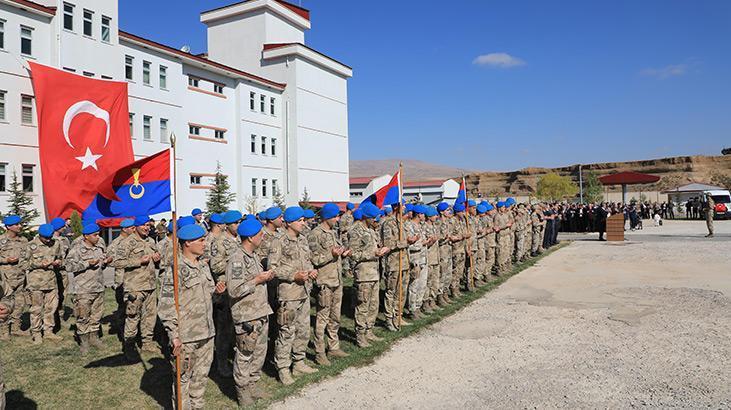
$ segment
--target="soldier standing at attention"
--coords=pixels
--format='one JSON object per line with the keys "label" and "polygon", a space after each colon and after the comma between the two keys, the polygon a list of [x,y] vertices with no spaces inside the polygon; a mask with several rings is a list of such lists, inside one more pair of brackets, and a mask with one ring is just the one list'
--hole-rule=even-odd
{"label": "soldier standing at attention", "polygon": [[260,260],[255,251],[262,241],[264,235],[261,223],[257,219],[249,218],[240,223],[236,233],[240,236],[241,245],[230,257],[226,270],[226,280],[236,340],[234,357],[233,374],[239,407],[251,406],[255,399],[263,398],[267,395],[258,383],[267,352],[269,321],[268,316],[273,313],[268,301],[267,283],[274,277],[274,271],[263,271]]}
{"label": "soldier standing at attention", "polygon": [[202,227],[208,232],[209,228],[208,224],[207,223],[203,217],[203,213],[201,209],[197,208],[196,208],[192,210],[191,215],[194,219],[196,224]]}
{"label": "soldier standing at attention", "polygon": [[[59,321],[64,320],[64,302],[69,292],[69,279],[67,271],[64,269],[63,264],[61,266],[56,268],[56,273],[58,289],[59,299],[57,310]],[[71,243],[68,237],[61,235],[65,227],[65,220],[61,218],[53,218],[50,223],[53,227],[54,231],[53,240],[60,243],[62,257],[61,260],[65,260],[67,254],[70,248]]]}
{"label": "soldier standing at attention", "polygon": [[542,239],[541,234],[542,226],[541,209],[540,205],[537,204],[532,206],[532,211],[530,216],[532,224],[532,239],[531,256],[537,256],[539,253],[539,248],[542,243]]}
{"label": "soldier standing at attention", "polygon": [[[354,208],[354,204],[348,202],[346,205],[346,209],[340,218],[338,225],[339,236],[342,244],[347,248],[348,246],[347,240],[348,238],[348,231],[354,222],[353,213]],[[350,258],[341,258],[343,266],[343,275],[348,277],[352,277]]]}
{"label": "soldier standing at attention", "polygon": [[425,297],[422,306],[424,313],[429,314],[433,312],[437,307],[436,303],[439,292],[440,275],[439,246],[439,234],[437,226],[435,225],[438,215],[436,208],[430,206],[426,208],[425,214],[426,220],[424,224],[424,231],[426,238],[427,270],[428,274]]}
{"label": "soldier standing at attention", "polygon": [[437,303],[440,306],[445,306],[451,302],[448,297],[449,287],[451,283],[452,273],[452,248],[450,239],[452,218],[449,206],[446,202],[442,202],[436,207],[440,217],[436,220],[436,227],[439,237],[439,269],[440,273]]}
{"label": "soldier standing at attention", "polygon": [[[5,283],[4,277],[0,277],[0,326],[5,326],[8,319],[13,310],[14,304],[14,300],[11,289]],[[5,388],[2,369],[2,365],[0,363],[0,410],[5,410]]]}
{"label": "soldier standing at attention", "polygon": [[706,202],[704,203],[706,222],[708,233],[706,236],[708,238],[714,236],[714,230],[713,221],[715,206],[715,202],[710,194],[706,194]]}
{"label": "soldier standing at attention", "polygon": [[[333,203],[327,203],[322,208],[320,215],[322,220],[320,224],[310,232],[307,238],[312,256],[312,264],[318,271],[316,283],[318,290],[314,341],[316,354],[316,362],[321,365],[330,365],[326,352],[326,347],[331,356],[338,357],[347,357],[346,353],[341,350],[338,333],[340,326],[341,305],[343,293],[342,272],[342,263],[341,259],[350,255],[351,251],[343,246],[339,238],[336,230],[339,219],[339,207]],[[327,344],[325,338],[327,332]]]}
{"label": "soldier standing at attention", "polygon": [[[405,236],[403,240],[399,241],[399,229],[398,214],[404,211],[399,203],[392,204],[394,216],[385,220],[381,227],[381,243],[390,250],[384,256],[386,257],[384,265],[385,273],[385,287],[384,306],[387,329],[391,331],[397,331],[400,325],[406,325],[410,324],[399,318],[399,310],[403,308],[403,304],[405,300],[406,285],[399,287],[398,279],[399,273],[399,258],[401,258],[401,264],[402,268],[401,279],[402,284],[408,284],[409,278],[409,263],[407,247],[409,238]],[[399,307],[399,288],[403,293],[403,298]],[[410,238],[415,241],[417,238]]]}
{"label": "soldier standing at attention", "polygon": [[370,346],[370,341],[379,341],[382,339],[373,333],[373,329],[378,312],[379,304],[379,284],[378,261],[389,249],[385,247],[379,247],[379,237],[375,230],[376,221],[380,216],[380,211],[376,206],[370,203],[365,203],[355,213],[356,221],[349,231],[349,242],[352,248],[352,259],[354,263],[354,277],[356,292],[355,320],[356,342],[357,346],[363,348]]}
{"label": "soldier standing at attention", "polygon": [[510,238],[511,234],[511,225],[507,213],[508,211],[505,202],[501,201],[497,203],[498,212],[494,219],[497,236],[496,258],[497,266],[497,275],[502,276],[508,273],[509,269],[509,261],[512,256],[513,251],[511,247],[512,243]]}
{"label": "soldier standing at attention", "polygon": [[274,238],[283,233],[283,213],[280,207],[269,207],[266,211],[262,212],[265,222],[263,230],[263,237],[260,245],[256,251],[261,261],[263,269],[268,270],[269,268],[268,258]]}
{"label": "soldier standing at attention", "polygon": [[421,318],[421,307],[426,286],[428,273],[427,270],[426,251],[424,246],[425,238],[423,234],[422,225],[424,218],[424,209],[422,204],[413,205],[411,212],[407,212],[407,217],[404,223],[404,229],[408,237],[415,237],[418,239],[409,245],[410,279],[408,283],[408,308],[410,318],[416,320]]}
{"label": "soldier standing at attention", "polygon": [[487,275],[485,270],[486,266],[486,236],[485,232],[486,226],[486,214],[487,210],[484,204],[480,203],[476,208],[477,216],[475,219],[476,230],[474,239],[477,244],[477,250],[475,258],[475,282],[477,287],[487,284]]}
{"label": "soldier standing at attention", "polygon": [[[173,356],[180,356],[181,400],[183,409],[204,409],[204,395],[209,371],[212,363],[215,328],[212,315],[214,294],[222,294],[226,289],[226,282],[220,282],[215,284],[208,265],[198,259],[204,254],[206,229],[196,224],[183,226],[178,232],[179,245],[182,256],[179,260],[178,290],[179,314],[176,310],[172,266],[168,267],[162,276],[158,310],[159,316],[171,342]],[[178,387],[174,381],[173,392]],[[173,394],[174,408],[177,403]],[[173,360],[173,370],[177,361]]]}
{"label": "soldier standing at attention", "polygon": [[269,256],[270,266],[279,282],[278,293],[279,306],[277,312],[278,335],[275,344],[274,363],[277,369],[280,382],[286,385],[294,383],[292,376],[317,372],[305,363],[306,348],[309,341],[310,324],[309,320],[311,281],[317,278],[317,271],[312,267],[310,250],[306,239],[302,234],[305,224],[304,211],[301,207],[296,206],[285,209],[284,220],[286,224],[286,232],[274,239]]}
{"label": "soldier standing at attention", "polygon": [[28,241],[20,235],[21,229],[21,218],[16,215],[9,215],[3,218],[6,232],[0,235],[0,280],[4,282],[5,298],[12,298],[15,308],[9,318],[0,325],[0,340],[10,340],[11,331],[13,336],[27,336],[30,332],[21,330],[21,316],[26,305],[25,278],[25,273],[20,263],[20,259],[23,251],[26,247]]}
{"label": "soldier standing at attention", "polygon": [[103,312],[103,294],[104,290],[103,277],[103,270],[112,258],[106,256],[104,244],[99,235],[100,227],[96,224],[89,224],[83,227],[83,240],[73,244],[66,259],[66,270],[74,275],[73,284],[75,298],[74,309],[76,317],[76,332],[80,341],[80,348],[82,355],[87,355],[90,343],[95,349],[103,346],[99,338],[100,323]]}
{"label": "soldier standing at attention", "polygon": [[206,236],[206,245],[202,259],[209,263],[210,263],[212,246],[216,239],[220,237],[223,232],[225,228],[225,224],[223,222],[223,213],[215,213],[210,216],[209,220],[209,224],[210,230]]}
{"label": "soldier standing at attention", "polygon": [[133,362],[138,360],[136,341],[137,335],[141,333],[142,345],[142,350],[149,352],[158,352],[153,340],[153,333],[157,316],[156,290],[157,266],[161,259],[155,243],[148,237],[149,229],[149,216],[137,216],[134,221],[134,232],[122,241],[118,246],[113,256],[112,267],[124,269],[123,280],[126,317],[124,327],[124,352],[128,361]]}
{"label": "soldier standing at attention", "polygon": [[450,286],[452,298],[461,296],[460,285],[465,276],[466,260],[466,248],[467,228],[465,222],[465,205],[460,203],[453,206],[454,214],[451,233],[452,241],[453,271],[452,280]]}
{"label": "soldier standing at attention", "polygon": [[30,311],[31,333],[33,337],[33,344],[41,344],[43,339],[54,341],[62,340],[61,336],[53,334],[53,329],[55,324],[54,317],[58,304],[58,287],[56,277],[56,269],[62,266],[62,252],[60,242],[53,240],[54,230],[52,224],[44,224],[39,227],[37,236],[26,247],[21,258],[21,267],[28,271],[26,276],[27,288],[30,294],[31,304]]}
{"label": "soldier standing at attention", "polygon": [[303,235],[307,236],[311,231],[313,227],[314,223],[315,213],[310,209],[304,209],[305,225],[305,227],[302,233]]}
{"label": "soldier standing at attention", "polygon": [[[114,267],[114,282],[112,287],[115,292],[115,299],[117,303],[117,310],[113,313],[112,326],[118,329],[118,334],[121,336],[123,332],[124,312],[125,307],[123,281],[124,272],[124,268],[120,268]],[[107,248],[107,254],[114,258],[117,249],[122,241],[130,235],[134,233],[134,219],[126,219],[120,222],[120,226],[121,230],[119,235],[113,239],[109,246]]]}

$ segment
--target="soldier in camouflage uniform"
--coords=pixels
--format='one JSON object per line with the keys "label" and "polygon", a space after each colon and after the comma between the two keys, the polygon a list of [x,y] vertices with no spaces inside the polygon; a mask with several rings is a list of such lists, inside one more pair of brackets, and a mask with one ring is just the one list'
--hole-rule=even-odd
{"label": "soldier in camouflage uniform", "polygon": [[496,257],[497,235],[495,229],[495,224],[494,219],[497,211],[493,205],[487,202],[486,207],[487,211],[484,217],[485,219],[485,229],[486,233],[485,238],[486,238],[485,245],[485,280],[489,281],[494,278],[493,273],[493,269],[495,265]]}
{"label": "soldier in camouflage uniform", "polygon": [[305,363],[306,348],[309,340],[310,325],[309,318],[310,303],[309,298],[313,280],[317,278],[317,272],[311,264],[311,253],[306,238],[301,235],[305,225],[303,208],[294,206],[286,209],[284,213],[284,220],[286,224],[286,232],[273,240],[269,256],[269,264],[279,282],[277,295],[279,303],[277,314],[278,334],[275,344],[274,362],[281,382],[286,385],[293,383],[292,376],[317,372]]}
{"label": "soldier in camouflage uniform", "polygon": [[[341,305],[343,293],[342,272],[342,258],[347,258],[350,254],[350,250],[345,248],[341,243],[336,229],[339,219],[339,210],[336,204],[330,203],[324,205],[320,213],[322,221],[307,237],[312,257],[312,264],[318,271],[316,283],[318,288],[314,342],[316,354],[316,362],[321,365],[330,365],[326,352],[326,346],[331,356],[340,357],[348,356],[340,348],[338,333],[340,326]],[[327,332],[327,347],[325,338]]]}
{"label": "soldier in camouflage uniform", "polygon": [[[393,216],[386,218],[381,226],[381,244],[390,250],[385,254],[384,271],[385,286],[384,307],[384,312],[387,328],[392,331],[397,331],[401,325],[408,325],[399,314],[404,307],[406,287],[404,285],[409,283],[409,262],[407,249],[409,242],[414,243],[419,237],[410,238],[405,235],[399,240],[399,213],[403,212],[401,205],[396,202],[393,206]],[[399,261],[401,261],[401,283],[399,283]],[[401,303],[399,307],[399,299],[401,299]]]}
{"label": "soldier in camouflage uniform", "polygon": [[426,255],[424,244],[425,239],[422,228],[422,224],[424,219],[424,210],[423,205],[414,205],[411,212],[407,212],[406,218],[404,222],[404,230],[408,238],[409,236],[419,238],[409,245],[409,263],[410,269],[408,287],[408,309],[410,318],[416,320],[421,318],[421,307],[428,277]]}
{"label": "soldier in camouflage uniform", "polygon": [[513,212],[515,216],[515,260],[518,262],[522,260],[524,255],[525,247],[525,233],[527,228],[524,217],[524,209],[522,203],[517,206]]}
{"label": "soldier in camouflage uniform", "polygon": [[532,240],[531,255],[536,257],[539,253],[539,248],[541,247],[543,239],[541,235],[544,222],[541,215],[542,210],[539,204],[534,205],[530,216],[532,221]]}
{"label": "soldier in camouflage uniform", "polygon": [[352,260],[354,264],[354,276],[356,292],[355,320],[356,342],[360,348],[370,347],[370,341],[377,341],[382,340],[373,333],[373,329],[378,312],[379,302],[379,282],[378,259],[387,252],[388,248],[379,246],[380,239],[375,230],[375,220],[381,215],[376,206],[369,203],[362,205],[360,209],[356,210],[354,217],[356,221],[349,231],[348,240],[352,250]]}
{"label": "soldier in camouflage uniform", "polygon": [[246,219],[239,225],[237,232],[240,237],[241,245],[230,257],[226,270],[226,281],[236,338],[233,371],[239,407],[251,406],[255,399],[266,397],[265,392],[257,382],[260,380],[262,367],[266,356],[268,344],[269,315],[273,313],[268,301],[267,283],[273,279],[274,271],[263,271],[260,259],[255,252],[262,241],[264,235],[261,223],[255,219]]}
{"label": "soldier in camouflage uniform", "polygon": [[[179,356],[181,385],[180,390],[182,409],[204,409],[204,396],[207,379],[213,357],[213,349],[215,330],[212,314],[213,308],[212,304],[214,296],[226,291],[226,282],[214,283],[208,264],[198,260],[204,254],[206,229],[196,224],[183,226],[178,232],[181,257],[179,261],[178,312],[175,303],[173,270],[170,265],[162,275],[158,311],[159,316],[171,342],[173,356]],[[173,406],[177,407],[176,395],[173,394]],[[177,391],[177,383],[173,382],[173,392]],[[173,370],[176,365],[176,360],[172,360]]]}
{"label": "soldier in camouflage uniform", "polygon": [[512,233],[511,228],[512,224],[509,218],[507,209],[504,202],[500,201],[497,205],[498,211],[494,219],[495,224],[495,228],[497,231],[497,242],[496,253],[497,273],[499,277],[508,273],[510,268],[510,261],[512,257],[512,244],[511,237]]}
{"label": "soldier in camouflage uniform", "polygon": [[[348,231],[354,222],[353,213],[354,208],[354,204],[348,202],[346,205],[346,210],[340,218],[338,225],[338,230],[341,242],[345,248],[349,247],[347,242],[348,236]],[[343,267],[343,275],[348,277],[352,277],[351,262],[349,258],[341,258]]]}
{"label": "soldier in camouflage uniform", "polygon": [[141,335],[142,350],[150,352],[159,352],[153,341],[153,333],[156,322],[156,283],[158,266],[161,256],[154,241],[148,237],[150,227],[148,223],[149,216],[138,216],[134,222],[135,230],[117,246],[111,265],[116,268],[124,269],[123,277],[124,297],[126,304],[125,311],[126,315],[124,327],[124,350],[127,360],[133,362],[138,360],[136,340],[139,331]]}
{"label": "soldier in camouflage uniform", "polygon": [[223,213],[215,213],[210,216],[209,221],[209,226],[210,230],[206,236],[206,245],[204,250],[204,254],[201,259],[205,261],[210,264],[211,254],[212,247],[214,243],[223,233],[225,228],[225,224],[223,222]]}
{"label": "soldier in camouflage uniform", "polygon": [[276,237],[284,232],[283,225],[283,213],[280,207],[271,207],[262,213],[265,219],[262,242],[256,251],[261,261],[263,269],[269,270],[268,258],[271,248],[273,242]]}
{"label": "soldier in camouflage uniform", "polygon": [[[0,277],[0,326],[5,326],[13,310],[15,298],[13,297],[12,290],[5,282],[4,277]],[[5,410],[5,388],[3,376],[2,364],[0,362],[0,410]]]}
{"label": "soldier in camouflage uniform", "polygon": [[74,305],[74,310],[76,317],[76,332],[80,341],[80,350],[83,355],[87,354],[90,344],[94,347],[101,347],[101,342],[99,338],[100,323],[103,312],[103,294],[104,290],[103,277],[103,270],[112,259],[106,256],[104,243],[99,236],[99,226],[95,224],[90,224],[83,227],[83,240],[74,243],[67,256],[65,266],[67,271],[74,275],[73,283]]}
{"label": "soldier in camouflage uniform", "polygon": [[460,287],[460,283],[465,279],[466,257],[466,240],[468,236],[467,228],[465,222],[465,206],[462,204],[456,204],[453,208],[455,214],[453,218],[451,236],[457,240],[452,240],[453,270],[450,286],[451,294],[454,298],[461,296]]}
{"label": "soldier in camouflage uniform", "polygon": [[9,215],[2,219],[7,231],[0,236],[0,280],[4,281],[6,297],[13,298],[14,309],[8,320],[4,321],[0,324],[0,340],[10,340],[11,330],[13,336],[27,336],[30,332],[21,330],[21,316],[26,305],[25,278],[25,273],[20,263],[20,259],[23,251],[26,247],[28,241],[20,235],[21,227],[21,220],[20,216]]}
{"label": "soldier in camouflage uniform", "polygon": [[421,306],[422,311],[427,314],[432,313],[437,307],[437,298],[439,294],[439,231],[435,224],[438,214],[436,208],[430,206],[426,208],[425,216],[426,220],[424,223],[424,235],[426,238],[426,259],[428,276],[426,282],[426,292],[424,295],[424,302]]}
{"label": "soldier in camouflage uniform", "polygon": [[[64,307],[64,303],[68,294],[70,294],[69,283],[69,275],[63,265],[56,268],[56,277],[59,296],[59,300],[57,309],[57,313],[59,320],[67,320],[64,316],[65,311]],[[55,218],[49,223],[53,226],[54,232],[53,237],[55,241],[59,242],[62,256],[61,260],[64,261],[67,255],[71,245],[71,243],[68,237],[61,235],[62,232],[65,227],[65,221],[61,218]]]}
{"label": "soldier in camouflage uniform", "polygon": [[[115,299],[117,303],[117,309],[113,314],[112,327],[116,329],[118,334],[121,338],[123,334],[124,319],[125,313],[124,314],[125,307],[123,281],[124,272],[124,268],[118,268],[114,267],[114,282],[112,286],[115,292]],[[134,233],[134,219],[126,219],[120,222],[121,231],[119,235],[113,239],[107,248],[107,255],[114,256],[119,245],[125,238]]]}
{"label": "soldier in camouflage uniform", "polygon": [[54,317],[58,303],[58,286],[56,278],[56,269],[63,265],[61,244],[53,239],[54,228],[49,223],[39,226],[38,234],[26,247],[21,257],[21,267],[27,271],[26,280],[26,287],[30,295],[31,305],[30,310],[31,332],[34,344],[41,344],[43,339],[55,341],[62,340],[61,336],[53,334],[55,323]]}
{"label": "soldier in camouflage uniform", "polygon": [[486,271],[486,213],[487,211],[485,206],[482,203],[476,207],[477,215],[475,222],[477,229],[475,233],[475,241],[477,244],[477,250],[475,256],[475,264],[476,268],[475,273],[475,282],[477,286],[483,286],[487,282]]}
{"label": "soldier in camouflage uniform", "polygon": [[451,210],[446,202],[443,202],[438,205],[437,210],[440,214],[435,225],[438,231],[439,239],[439,270],[440,274],[439,281],[439,287],[437,300],[437,304],[443,307],[450,303],[448,295],[453,272],[452,261],[452,238],[451,234],[452,230],[451,226],[453,219],[451,215]]}

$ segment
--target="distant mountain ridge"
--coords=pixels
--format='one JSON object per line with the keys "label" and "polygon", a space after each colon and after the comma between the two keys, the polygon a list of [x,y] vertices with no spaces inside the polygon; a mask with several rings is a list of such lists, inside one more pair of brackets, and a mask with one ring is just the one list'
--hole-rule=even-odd
{"label": "distant mountain ridge", "polygon": [[445,179],[458,177],[462,175],[477,172],[473,170],[458,168],[416,160],[404,159],[385,159],[381,160],[350,160],[350,177],[365,177],[378,176],[386,174],[393,174],[398,168],[400,160],[403,164],[403,175],[405,180]]}

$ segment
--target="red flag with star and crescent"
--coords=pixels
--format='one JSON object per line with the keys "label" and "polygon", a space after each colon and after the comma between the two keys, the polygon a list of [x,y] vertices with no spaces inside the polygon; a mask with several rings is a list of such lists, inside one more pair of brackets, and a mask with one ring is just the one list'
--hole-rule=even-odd
{"label": "red flag with star and crescent", "polygon": [[94,79],[81,76],[36,63],[30,62],[37,109],[40,161],[47,218],[61,217],[67,219],[75,209],[80,214],[95,198],[99,184],[121,167],[134,161],[130,134],[127,83]]}

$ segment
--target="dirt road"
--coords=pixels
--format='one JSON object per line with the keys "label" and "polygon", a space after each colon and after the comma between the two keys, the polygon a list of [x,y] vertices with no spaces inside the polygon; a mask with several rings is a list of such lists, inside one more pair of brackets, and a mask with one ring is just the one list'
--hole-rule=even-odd
{"label": "dirt road", "polygon": [[[414,337],[401,342],[370,366],[345,371],[341,376],[307,388],[303,393],[274,406],[278,408],[552,408],[704,407],[731,408],[731,249],[731,240],[702,241],[697,238],[703,230],[699,223],[687,222],[688,226],[674,225],[664,233],[651,232],[620,245],[580,240],[548,257],[457,314]],[[718,224],[717,229],[723,233],[731,232],[731,221]],[[683,240],[684,232],[693,230]],[[669,241],[665,236],[679,237]]]}

